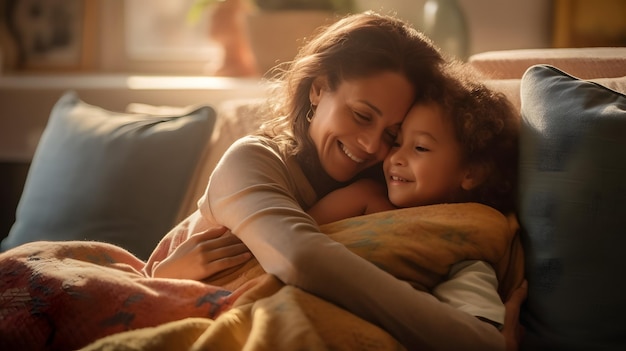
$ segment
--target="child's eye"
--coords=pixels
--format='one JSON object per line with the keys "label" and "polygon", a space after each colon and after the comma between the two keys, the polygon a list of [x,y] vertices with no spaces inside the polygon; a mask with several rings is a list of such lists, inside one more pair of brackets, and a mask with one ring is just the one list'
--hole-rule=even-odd
{"label": "child's eye", "polygon": [[426,152],[430,151],[430,150],[422,146],[416,146],[415,149],[416,151],[421,152]]}

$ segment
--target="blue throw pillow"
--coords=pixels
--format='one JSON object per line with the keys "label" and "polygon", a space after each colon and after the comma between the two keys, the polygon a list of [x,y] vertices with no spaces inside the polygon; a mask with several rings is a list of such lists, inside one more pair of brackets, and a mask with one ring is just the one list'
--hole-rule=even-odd
{"label": "blue throw pillow", "polygon": [[597,83],[578,79],[551,66],[539,65],[528,69],[522,78],[520,95],[522,120],[520,166],[520,222],[523,227],[529,295],[522,311],[522,322],[527,329],[521,350],[626,350],[626,278],[624,280],[626,239],[626,96]]}
{"label": "blue throw pillow", "polygon": [[67,92],[54,106],[32,161],[16,214],[16,220],[7,238],[2,241],[2,251],[31,241],[92,240],[113,243],[130,251],[142,259],[147,259],[162,237],[174,226],[178,211],[203,150],[207,144],[215,122],[215,112],[211,107],[205,106],[191,109],[182,115],[172,116],[157,116],[111,112],[84,102],[73,92]]}

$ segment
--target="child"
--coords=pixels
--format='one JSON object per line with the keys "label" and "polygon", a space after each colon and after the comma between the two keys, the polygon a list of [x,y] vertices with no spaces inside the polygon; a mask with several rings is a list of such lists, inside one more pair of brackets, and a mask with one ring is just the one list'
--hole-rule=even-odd
{"label": "child", "polygon": [[[328,194],[307,211],[320,225],[350,217],[393,209],[442,203],[477,202],[489,205],[503,212],[512,211],[514,198],[513,194],[516,171],[517,119],[514,110],[504,96],[493,92],[456,69],[457,79],[449,78],[448,84],[441,95],[416,103],[407,114],[395,143],[383,163],[383,168],[387,189],[373,179],[364,179]],[[436,297],[462,310],[468,301],[475,305],[481,305],[483,309],[465,311],[501,329],[504,322],[504,306],[497,293],[498,283],[494,269],[488,263],[477,261],[464,261],[454,265],[449,274],[450,279],[438,285],[432,292]],[[470,296],[462,292],[469,287],[479,294]]]}

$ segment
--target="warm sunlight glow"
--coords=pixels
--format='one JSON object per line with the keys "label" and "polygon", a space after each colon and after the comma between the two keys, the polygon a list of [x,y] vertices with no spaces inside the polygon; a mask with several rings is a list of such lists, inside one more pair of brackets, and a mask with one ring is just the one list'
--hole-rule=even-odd
{"label": "warm sunlight glow", "polygon": [[225,77],[189,76],[129,76],[125,82],[129,89],[142,90],[169,89],[204,90],[211,90],[216,89],[223,90],[238,88],[242,88],[242,84],[252,87],[258,86],[258,80],[252,80],[245,82],[241,79]]}
{"label": "warm sunlight glow", "polygon": [[42,89],[119,89],[142,90],[196,90],[219,91],[238,91],[257,90],[265,84],[259,78],[240,78],[205,76],[165,76],[98,74],[90,74],[84,75],[80,74],[56,75],[46,74],[48,75],[10,75],[0,76],[0,88],[7,87],[25,89],[35,88]]}

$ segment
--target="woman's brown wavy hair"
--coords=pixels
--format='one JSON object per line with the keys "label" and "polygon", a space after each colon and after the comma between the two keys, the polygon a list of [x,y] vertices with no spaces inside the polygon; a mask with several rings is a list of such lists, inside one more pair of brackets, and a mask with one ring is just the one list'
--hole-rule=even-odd
{"label": "woman's brown wavy hair", "polygon": [[270,108],[269,115],[273,116],[262,125],[261,134],[270,137],[280,144],[288,154],[296,154],[302,150],[303,145],[310,143],[308,136],[309,123],[305,117],[310,108],[309,94],[314,78],[326,76],[330,89],[335,89],[342,81],[369,76],[386,71],[396,72],[405,75],[415,88],[417,98],[425,95],[433,82],[437,79],[441,66],[444,61],[438,49],[431,40],[403,21],[394,17],[370,12],[365,12],[344,17],[328,27],[324,28],[305,45],[301,49],[293,61],[289,63],[279,72],[275,88],[270,95]]}

